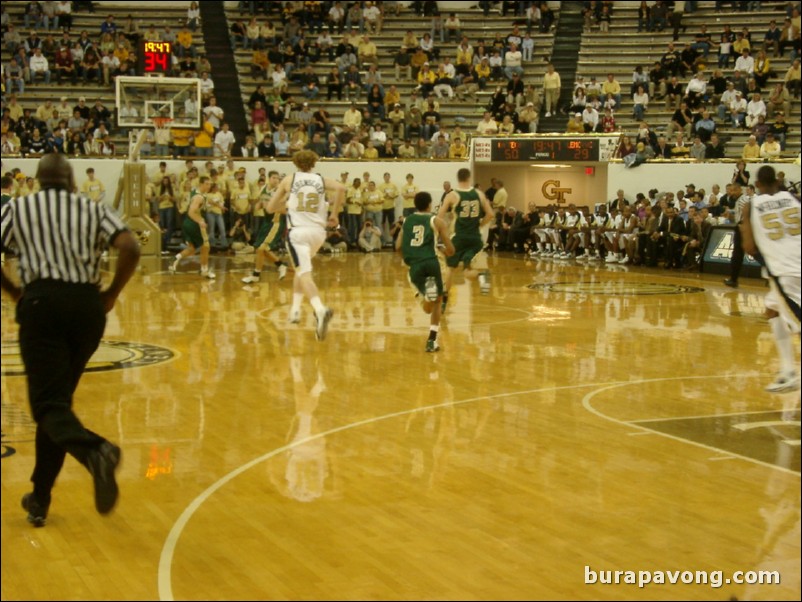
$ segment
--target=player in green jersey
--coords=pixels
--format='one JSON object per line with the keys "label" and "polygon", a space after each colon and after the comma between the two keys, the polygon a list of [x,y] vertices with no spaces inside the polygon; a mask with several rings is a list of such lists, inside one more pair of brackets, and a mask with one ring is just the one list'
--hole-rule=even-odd
{"label": "player in green jersey", "polygon": [[466,278],[472,279],[478,277],[481,294],[490,293],[490,277],[487,256],[483,249],[485,244],[480,230],[494,219],[494,211],[483,192],[474,188],[471,182],[471,171],[465,167],[457,171],[458,185],[444,199],[437,216],[444,222],[451,211],[454,216],[454,233],[451,239],[455,248],[455,253],[446,260],[447,266],[443,304],[444,311],[448,300],[448,295],[453,279],[453,271],[462,263]]}
{"label": "player in green jersey", "polygon": [[431,213],[432,198],[428,192],[419,192],[415,195],[414,202],[416,211],[408,216],[403,223],[401,235],[396,238],[396,250],[402,251],[404,261],[409,267],[408,279],[422,299],[423,310],[430,315],[430,329],[426,347],[426,352],[435,352],[439,350],[438,338],[443,290],[443,283],[440,262],[437,252],[438,239],[443,241],[445,256],[453,256],[454,246],[449,238],[446,222]]}

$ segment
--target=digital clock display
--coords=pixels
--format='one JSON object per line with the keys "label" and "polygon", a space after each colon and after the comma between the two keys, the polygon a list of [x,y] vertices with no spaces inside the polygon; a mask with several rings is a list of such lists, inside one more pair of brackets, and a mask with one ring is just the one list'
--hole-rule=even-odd
{"label": "digital clock display", "polygon": [[139,65],[139,72],[143,74],[160,73],[165,74],[170,71],[172,62],[172,46],[171,42],[151,41],[140,40]]}
{"label": "digital clock display", "polygon": [[548,138],[494,139],[491,148],[491,161],[599,161],[599,140],[595,138],[579,139],[567,137],[561,138]]}

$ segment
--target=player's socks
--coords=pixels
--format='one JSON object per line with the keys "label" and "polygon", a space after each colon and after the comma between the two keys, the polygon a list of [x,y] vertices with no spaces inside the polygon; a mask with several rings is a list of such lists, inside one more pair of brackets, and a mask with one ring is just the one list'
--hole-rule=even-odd
{"label": "player's socks", "polygon": [[326,308],[322,302],[319,296],[317,296],[310,299],[310,302],[314,309],[316,313],[320,314],[326,310]]}
{"label": "player's socks", "polygon": [[782,317],[778,316],[769,320],[772,330],[780,359],[781,371],[785,373],[795,372],[796,368],[795,356],[792,341],[791,335],[784,322]]}
{"label": "player's socks", "polygon": [[442,296],[441,313],[444,313],[446,309],[449,297],[449,293],[448,292],[444,292]]}

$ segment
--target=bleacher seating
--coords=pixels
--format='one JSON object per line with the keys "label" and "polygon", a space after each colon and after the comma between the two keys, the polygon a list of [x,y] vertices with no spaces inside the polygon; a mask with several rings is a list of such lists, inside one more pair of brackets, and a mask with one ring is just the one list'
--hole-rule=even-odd
{"label": "bleacher seating", "polygon": [[[112,13],[120,30],[125,31],[127,19],[131,16],[140,34],[153,25],[159,32],[168,26],[177,34],[186,20],[187,6],[177,5],[172,6],[159,2],[143,2],[128,6],[112,5],[108,7],[95,3],[94,12],[81,11],[72,13],[71,39],[75,40],[85,29],[96,46],[100,37],[101,23]],[[52,57],[48,57],[51,71],[51,81],[47,85],[40,79],[32,84],[26,84],[24,94],[17,95],[19,104],[34,111],[48,99],[57,104],[60,97],[66,96],[72,105],[77,104],[79,97],[85,97],[90,108],[96,99],[100,99],[106,107],[113,111],[115,107],[115,85],[105,85],[94,80],[87,84],[78,83],[73,86],[69,81],[57,83]],[[24,40],[29,32],[24,30],[24,12],[27,2],[17,1],[3,2],[11,22]],[[115,146],[115,155],[120,156],[128,153],[128,130],[116,127],[116,121],[112,119],[111,139]],[[205,54],[202,32],[199,27],[193,34],[194,47],[199,55]],[[4,44],[2,60],[4,67],[10,58]],[[39,30],[39,37],[43,38],[54,31]],[[6,95],[17,90],[6,90]],[[57,32],[56,38],[61,37],[61,32]]]}
{"label": "bleacher seating", "polygon": [[[646,74],[655,61],[660,61],[673,39],[673,29],[670,24],[662,31],[638,31],[638,14],[639,2],[616,2],[608,34],[600,32],[596,25],[582,36],[577,76],[583,76],[585,83],[593,76],[602,84],[608,73],[612,73],[622,86],[622,105],[615,111],[616,125],[629,134],[635,134],[638,126],[633,114],[633,104],[630,92],[633,70],[640,64]],[[716,11],[714,2],[699,2],[697,11],[684,15],[678,40],[674,42],[677,51],[681,51],[687,42],[693,43],[701,25],[705,25],[716,43],[725,24],[729,24],[733,32],[739,32],[746,26],[751,32],[753,55],[762,47],[764,35],[772,18],[781,26],[786,16],[786,2],[762,2],[759,10],[746,12],[734,11],[728,2],[720,11]],[[717,132],[725,143],[727,157],[739,157],[750,133],[748,129],[736,128],[717,119]],[[799,125],[800,121],[800,100],[791,98],[791,115],[785,115],[791,129],[783,157],[795,157],[800,151]],[[657,133],[664,132],[674,110],[666,110],[664,101],[651,99],[644,118]],[[786,50],[784,57],[774,57],[771,50],[767,54],[776,77],[771,77],[762,91],[765,101],[777,82],[782,82],[791,63],[790,51]],[[717,50],[712,48],[704,69],[708,79],[717,66]],[[730,61],[730,69],[723,69],[725,78],[732,75],[734,61]],[[690,78],[689,73],[679,79],[684,88]],[[711,112],[715,113],[717,107],[711,107]]]}
{"label": "bleacher seating", "polygon": [[[402,106],[418,83],[407,77],[406,68],[401,68],[397,79],[394,59],[406,32],[411,29],[418,38],[430,30],[430,18],[419,16],[406,7],[398,17],[391,13],[385,16],[381,35],[370,37],[378,49],[378,66],[385,89],[394,84],[400,93]],[[458,124],[467,132],[473,132],[497,85],[506,86],[507,80],[490,81],[485,89],[463,100],[443,98],[439,100],[442,124],[449,129]],[[506,36],[516,23],[522,23],[521,32],[526,31],[525,21],[512,15],[502,16],[494,10],[485,18],[481,10],[475,8],[456,11],[462,25],[462,31],[472,45],[483,39],[489,48],[496,35]],[[540,33],[534,28],[531,34],[535,44],[531,61],[523,63],[525,85],[534,84],[539,92],[553,44],[554,32]],[[321,83],[321,92],[311,104],[316,108],[322,106],[330,113],[332,123],[341,125],[343,115],[350,105],[347,99],[326,101],[326,75],[335,64],[323,56],[320,61],[311,64]],[[272,86],[269,75],[264,79],[251,76],[252,49],[245,50],[238,46],[235,53],[243,100],[248,116],[251,112],[247,105],[252,92],[262,83],[269,92]],[[458,41],[442,42],[435,36],[435,46],[440,52],[440,60],[448,56],[454,64]],[[241,17],[236,7],[229,4],[227,10],[229,25]],[[289,90],[295,100],[303,101],[299,84],[291,83]],[[284,123],[287,131],[292,131],[294,124],[292,118]],[[309,33],[306,39],[313,41],[318,35]],[[333,34],[335,45],[340,41],[341,35]],[[364,91],[360,96],[360,103],[365,101]],[[360,69],[364,79],[367,67]],[[257,20],[264,21],[264,15],[257,15]],[[436,69],[437,60],[432,62],[432,69]],[[275,23],[279,32],[282,24]]]}

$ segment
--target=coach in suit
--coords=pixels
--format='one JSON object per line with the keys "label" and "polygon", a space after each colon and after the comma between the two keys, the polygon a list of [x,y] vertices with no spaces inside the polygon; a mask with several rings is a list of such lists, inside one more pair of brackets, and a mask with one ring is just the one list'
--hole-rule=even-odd
{"label": "coach in suit", "polygon": [[684,246],[687,241],[683,239],[687,234],[686,222],[679,214],[674,207],[667,207],[667,227],[665,237],[666,242],[665,259],[665,269],[679,268],[681,264],[681,257]]}

